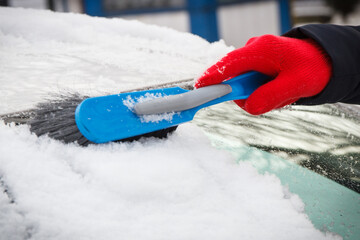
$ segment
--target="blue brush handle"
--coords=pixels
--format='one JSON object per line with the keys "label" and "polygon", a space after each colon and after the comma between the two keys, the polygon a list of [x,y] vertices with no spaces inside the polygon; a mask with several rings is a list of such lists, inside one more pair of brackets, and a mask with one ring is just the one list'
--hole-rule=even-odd
{"label": "blue brush handle", "polygon": [[269,77],[257,72],[250,72],[233,78],[220,84],[208,86],[180,94],[166,96],[142,102],[137,103],[134,108],[134,112],[138,115],[143,115],[158,114],[172,112],[178,112],[198,107],[202,108],[207,106],[226,101],[246,98],[257,88],[264,83],[264,79]]}
{"label": "blue brush handle", "polygon": [[213,100],[201,105],[201,108],[207,107],[216,104],[227,101],[245,99],[249,97],[255,90],[266,82],[270,80],[270,77],[264,74],[257,72],[253,71],[238,76],[226,81],[220,84],[225,84],[230,86],[232,90],[230,93],[219,98]]}
{"label": "blue brush handle", "polygon": [[142,102],[138,102],[134,107],[134,112],[138,115],[144,115],[159,114],[173,112],[178,112],[194,108],[213,100],[221,97],[232,92],[232,87],[227,84],[217,84],[197,89],[180,94],[172,95],[165,96]]}

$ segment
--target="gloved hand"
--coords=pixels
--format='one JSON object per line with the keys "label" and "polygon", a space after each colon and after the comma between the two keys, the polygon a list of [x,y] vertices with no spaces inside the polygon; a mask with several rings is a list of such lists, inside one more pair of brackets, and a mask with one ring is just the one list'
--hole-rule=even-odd
{"label": "gloved hand", "polygon": [[219,83],[231,77],[253,70],[263,73],[272,77],[274,79],[256,89],[246,100],[235,100],[236,104],[251,114],[256,115],[262,114],[272,110],[295,102],[301,98],[313,96],[321,92],[327,84],[331,76],[332,68],[330,59],[321,47],[314,41],[310,39],[299,39],[269,35],[265,35],[259,37],[251,38],[244,47],[240,48],[229,53],[214,65],[209,68],[195,83],[196,88]]}

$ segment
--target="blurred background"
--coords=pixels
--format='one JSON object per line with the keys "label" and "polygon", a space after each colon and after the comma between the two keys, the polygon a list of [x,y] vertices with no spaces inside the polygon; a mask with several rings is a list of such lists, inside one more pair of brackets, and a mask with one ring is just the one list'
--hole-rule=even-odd
{"label": "blurred background", "polygon": [[356,25],[360,24],[360,0],[0,0],[0,6],[6,6],[45,9],[61,12],[69,12],[84,13],[92,16],[113,17],[119,17],[127,19],[135,19],[146,23],[169,27],[181,31],[194,33],[211,42],[223,39],[227,45],[238,47],[243,46],[249,38],[264,34],[281,34],[287,31],[292,27],[309,23],[330,23]]}

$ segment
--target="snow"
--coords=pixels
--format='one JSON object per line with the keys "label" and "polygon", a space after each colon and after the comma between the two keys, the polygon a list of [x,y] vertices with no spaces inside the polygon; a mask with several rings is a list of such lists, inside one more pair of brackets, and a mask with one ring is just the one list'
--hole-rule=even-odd
{"label": "snow", "polygon": [[153,140],[127,144],[113,143],[82,148],[74,144],[65,145],[45,137],[38,138],[30,133],[26,127],[8,127],[1,124],[0,133],[0,162],[2,177],[9,188],[16,204],[8,204],[8,210],[2,212],[4,218],[21,227],[15,233],[12,229],[14,225],[6,226],[2,232],[9,232],[20,239],[30,231],[33,239],[200,239],[289,239],[303,239],[307,237],[314,239],[337,239],[330,235],[326,237],[314,228],[303,212],[302,203],[296,195],[289,195],[288,191],[281,185],[278,178],[272,175],[259,175],[249,163],[238,163],[227,153],[213,148],[208,140],[197,127],[189,124],[183,126],[167,140]]}
{"label": "snow", "polygon": [[93,18],[78,14],[63,14],[46,11],[4,8],[0,8],[0,82],[6,81],[1,90],[2,98],[7,101],[0,101],[0,114],[30,108],[35,104],[53,93],[72,91],[76,90],[80,93],[94,96],[114,93],[139,87],[197,77],[207,66],[232,49],[221,42],[210,44],[197,36],[161,27],[146,25],[136,21],[129,21],[118,19]]}
{"label": "snow", "polygon": [[[230,153],[215,148],[199,128],[192,124],[181,125],[167,140],[151,139],[128,143],[111,143],[81,147],[75,144],[64,144],[44,136],[39,138],[30,132],[27,126],[8,126],[0,121],[0,239],[110,239],[324,239],[342,239],[331,233],[323,233],[315,229],[304,212],[304,207],[300,198],[289,192],[276,176],[268,174],[261,175],[247,162],[238,163]],[[232,49],[219,42],[210,44],[196,36],[138,22],[118,19],[93,18],[77,14],[62,14],[36,10],[0,8],[0,113],[26,109],[54,93],[73,91],[94,95],[100,95],[157,83],[197,77],[207,66]]]}
{"label": "snow", "polygon": [[[123,103],[129,110],[134,111],[134,107],[136,103],[140,103],[152,100],[160,97],[165,97],[165,95],[163,96],[163,95],[159,93],[155,94],[151,93],[146,93],[145,95],[138,97],[140,98],[133,99],[129,94],[128,96],[124,101],[123,99]],[[148,114],[140,116],[139,115],[141,122],[147,123],[150,122],[155,122],[157,123],[163,120],[170,122],[172,121],[174,115],[180,113],[170,112],[169,113],[155,114]]]}

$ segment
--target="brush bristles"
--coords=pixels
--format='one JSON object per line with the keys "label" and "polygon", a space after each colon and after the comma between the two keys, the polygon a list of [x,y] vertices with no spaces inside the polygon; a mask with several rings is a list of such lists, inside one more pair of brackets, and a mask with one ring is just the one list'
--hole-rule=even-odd
{"label": "brush bristles", "polygon": [[66,143],[76,142],[81,145],[86,146],[91,142],[84,137],[80,132],[77,127],[75,120],[75,111],[77,106],[87,97],[76,94],[71,94],[73,95],[61,96],[54,100],[50,100],[44,103],[38,104],[35,111],[35,115],[28,123],[30,126],[30,130],[38,136],[44,135],[46,134],[53,139],[60,140]]}

